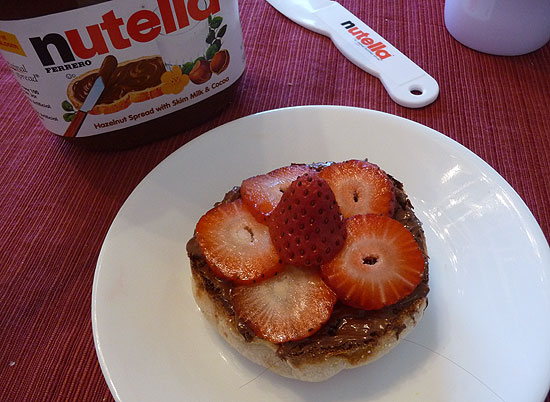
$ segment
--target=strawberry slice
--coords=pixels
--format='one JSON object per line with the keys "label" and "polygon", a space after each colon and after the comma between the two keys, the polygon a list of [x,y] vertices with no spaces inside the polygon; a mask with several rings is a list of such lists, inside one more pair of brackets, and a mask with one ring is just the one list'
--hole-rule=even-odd
{"label": "strawberry slice", "polygon": [[273,343],[281,343],[289,341],[302,339],[312,335],[329,319],[337,299],[334,293],[322,280],[318,270],[287,266],[284,272],[262,282],[247,286],[235,286],[233,303],[237,316],[247,324],[255,333],[259,337]]}
{"label": "strawberry slice", "polygon": [[279,202],[284,192],[293,181],[299,176],[314,170],[305,165],[292,165],[277,169],[266,174],[255,176],[247,179],[242,182],[240,191],[243,201],[258,221],[264,222],[266,218],[273,210]]}
{"label": "strawberry slice", "polygon": [[320,265],[331,260],[340,250],[344,244],[346,230],[334,194],[326,182],[315,172],[310,172],[298,177],[288,188],[281,198],[280,202],[270,215],[268,223],[271,238],[281,259],[284,263],[307,267]]}
{"label": "strawberry slice", "polygon": [[327,182],[333,191],[344,218],[359,214],[378,214],[392,216],[394,207],[394,199],[393,186],[385,172],[376,165],[365,161],[357,160],[351,160],[332,164],[326,167],[320,172],[320,176]]}
{"label": "strawberry slice", "polygon": [[200,248],[207,262],[212,270],[218,277],[237,283],[251,283],[271,277],[283,268],[276,251],[270,239],[268,227],[258,222],[243,204],[241,198],[229,203],[221,203],[203,215],[197,224],[195,232]]}
{"label": "strawberry slice", "polygon": [[358,308],[369,310],[374,310],[393,304],[410,294],[422,280],[425,262],[422,252],[411,233],[400,223],[392,218],[372,214],[368,215],[356,215],[346,220],[347,236],[344,247],[338,255],[328,263],[321,266],[321,272],[325,281],[343,303]]}

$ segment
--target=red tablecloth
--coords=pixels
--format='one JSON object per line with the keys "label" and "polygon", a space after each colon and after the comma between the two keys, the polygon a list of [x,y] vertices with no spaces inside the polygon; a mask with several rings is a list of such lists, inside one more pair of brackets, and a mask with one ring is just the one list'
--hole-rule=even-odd
{"label": "red tablecloth", "polygon": [[345,60],[328,39],[299,27],[282,16],[262,0],[240,0],[240,6],[247,58],[247,66],[237,99],[217,118],[192,130],[153,144],[127,151],[112,153],[91,152],[76,148],[45,130],[2,59],[0,63],[0,201],[0,401],[107,401],[112,399],[99,367],[93,344],[90,316],[91,289],[96,260],[105,235],[118,210],[141,179],[169,154],[196,136],[227,121],[265,110],[296,105],[329,104],[355,106],[383,111],[414,120],[441,132],[472,150],[498,171],[521,196],[536,218],[548,241],[550,233],[550,45],[521,57],[498,57],[475,52],[456,42],[445,30],[443,15],[443,1],[340,1],[344,5],[433,76],[440,83],[440,96],[434,104],[418,110],[402,108],[389,98],[379,81]]}

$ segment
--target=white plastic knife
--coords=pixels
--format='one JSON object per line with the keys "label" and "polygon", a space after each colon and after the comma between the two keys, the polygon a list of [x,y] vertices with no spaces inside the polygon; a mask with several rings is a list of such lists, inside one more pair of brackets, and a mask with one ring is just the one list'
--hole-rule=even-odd
{"label": "white plastic knife", "polygon": [[411,108],[419,108],[431,104],[439,95],[439,86],[435,79],[428,74],[358,18],[337,2],[329,0],[265,0],[281,13],[296,23],[310,30],[329,37],[342,54],[357,66],[379,79],[392,99],[400,105]]}

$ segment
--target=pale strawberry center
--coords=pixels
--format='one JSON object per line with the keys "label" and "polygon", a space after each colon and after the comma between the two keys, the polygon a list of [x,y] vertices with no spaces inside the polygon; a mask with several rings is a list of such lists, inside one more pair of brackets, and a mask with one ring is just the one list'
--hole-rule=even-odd
{"label": "pale strawberry center", "polygon": [[288,297],[289,290],[287,284],[283,282],[275,282],[272,288],[274,298],[275,296],[281,303],[281,301],[285,301]]}
{"label": "pale strawberry center", "polygon": [[354,203],[364,207],[368,207],[368,200],[373,197],[371,190],[367,187],[358,187],[356,182],[351,182],[346,185],[343,189],[345,194],[351,195],[351,199]]}
{"label": "pale strawberry center", "polygon": [[385,270],[385,266],[388,262],[388,256],[386,246],[382,240],[370,238],[364,238],[350,241],[343,251],[344,260],[349,262],[358,278],[363,274],[367,272],[374,272],[383,273]]}
{"label": "pale strawberry center", "polygon": [[244,226],[239,229],[236,234],[237,240],[241,243],[254,243],[256,239],[255,240],[254,234],[252,230],[249,226]]}

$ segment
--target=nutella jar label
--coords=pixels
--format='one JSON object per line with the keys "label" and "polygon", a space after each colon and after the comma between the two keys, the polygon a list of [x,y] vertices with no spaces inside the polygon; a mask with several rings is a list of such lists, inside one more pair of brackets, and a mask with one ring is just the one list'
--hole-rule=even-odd
{"label": "nutella jar label", "polygon": [[125,128],[175,112],[215,95],[235,82],[243,73],[245,66],[244,48],[237,0],[114,0],[74,10],[23,20],[0,21],[0,51],[47,129],[56,134],[71,137],[85,137]]}

